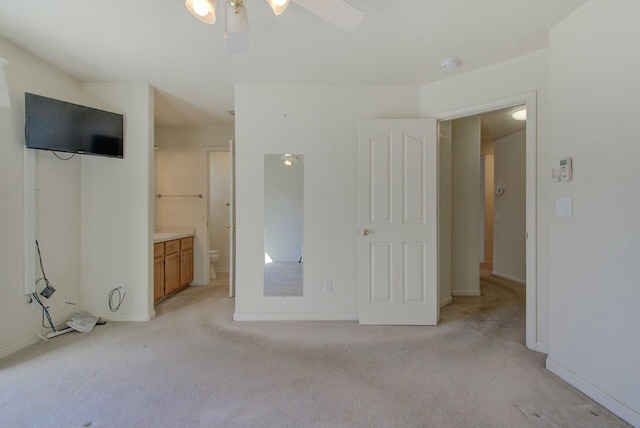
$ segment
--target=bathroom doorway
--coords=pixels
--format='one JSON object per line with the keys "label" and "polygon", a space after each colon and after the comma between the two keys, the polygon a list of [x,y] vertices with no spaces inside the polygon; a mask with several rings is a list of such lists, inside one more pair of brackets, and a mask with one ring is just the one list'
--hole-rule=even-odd
{"label": "bathroom doorway", "polygon": [[228,147],[207,147],[208,163],[208,198],[207,215],[209,259],[209,281],[221,275],[229,275],[233,260],[230,236],[232,200],[231,196],[232,182],[232,155]]}

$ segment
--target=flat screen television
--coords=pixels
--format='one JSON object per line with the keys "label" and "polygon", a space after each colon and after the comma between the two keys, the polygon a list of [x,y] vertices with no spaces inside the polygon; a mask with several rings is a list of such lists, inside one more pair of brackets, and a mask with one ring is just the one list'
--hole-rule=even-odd
{"label": "flat screen television", "polygon": [[124,158],[123,115],[96,109],[25,92],[25,144],[27,148],[72,153],[96,155],[120,158]]}

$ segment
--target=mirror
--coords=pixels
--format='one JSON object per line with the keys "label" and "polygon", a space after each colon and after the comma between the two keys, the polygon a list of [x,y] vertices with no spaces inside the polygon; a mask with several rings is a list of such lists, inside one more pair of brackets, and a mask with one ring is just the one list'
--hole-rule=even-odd
{"label": "mirror", "polygon": [[304,219],[304,156],[300,154],[266,154],[265,158],[264,197],[264,296],[303,296],[303,241]]}

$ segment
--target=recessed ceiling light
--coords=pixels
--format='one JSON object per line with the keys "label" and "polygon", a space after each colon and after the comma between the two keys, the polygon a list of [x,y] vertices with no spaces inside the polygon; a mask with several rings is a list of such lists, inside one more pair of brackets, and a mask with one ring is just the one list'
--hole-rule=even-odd
{"label": "recessed ceiling light", "polygon": [[440,65],[443,70],[448,71],[456,69],[457,67],[460,63],[460,59],[453,57],[449,58],[447,58],[441,61]]}
{"label": "recessed ceiling light", "polygon": [[527,115],[527,111],[526,108],[525,108],[514,111],[512,114],[512,118],[516,120],[522,121],[526,120]]}

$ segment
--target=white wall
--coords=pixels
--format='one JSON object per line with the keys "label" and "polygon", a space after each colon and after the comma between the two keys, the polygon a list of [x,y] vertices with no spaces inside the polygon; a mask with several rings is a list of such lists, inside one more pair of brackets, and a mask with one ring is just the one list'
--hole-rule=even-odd
{"label": "white wall", "polygon": [[549,69],[548,50],[544,49],[536,52],[475,71],[444,80],[422,87],[420,91],[421,115],[427,117],[441,117],[465,107],[485,104],[492,101],[536,91],[537,95],[537,174],[538,178],[537,201],[537,301],[536,314],[537,337],[535,341],[538,349],[548,348],[549,338],[549,217],[548,155],[550,147],[548,124],[550,115],[548,102],[549,96]]}
{"label": "white wall", "polygon": [[551,346],[547,367],[611,409],[635,426],[640,426],[640,372],[638,368],[640,311],[640,262],[640,229],[638,220],[640,209],[640,177],[638,165],[640,158],[640,128],[637,123],[640,112],[640,85],[638,75],[640,68],[640,3],[636,0],[591,0],[551,30],[552,158],[554,166],[563,156],[572,156],[574,173],[572,182],[550,184],[552,204],[559,197],[573,197],[573,217],[555,217],[553,205],[549,211],[551,215]]}
{"label": "white wall", "polygon": [[[494,188],[501,187],[505,189],[505,193],[494,198],[494,210],[495,214],[494,233],[493,274],[522,283],[526,283],[526,223],[526,140],[525,131],[523,130],[494,142]],[[500,214],[500,220],[496,217]]]}
{"label": "white wall", "polygon": [[[36,334],[41,331],[41,310],[31,310],[24,295],[24,227],[29,215],[24,208],[25,174],[25,153],[35,157],[35,169],[26,175],[35,174],[35,216],[36,236],[40,243],[45,270],[56,291],[48,303],[54,323],[62,322],[72,314],[81,311],[113,318],[107,308],[107,294],[117,280],[124,280],[129,288],[127,298],[119,314],[136,314],[132,317],[149,319],[150,285],[151,255],[148,227],[149,192],[147,188],[149,169],[145,167],[144,129],[149,130],[147,117],[152,117],[146,85],[115,85],[83,84],[0,38],[0,56],[7,58],[11,64],[6,70],[12,102],[12,109],[0,109],[0,206],[2,254],[0,258],[0,282],[8,285],[1,288],[0,317],[0,358],[39,340]],[[48,152],[24,151],[24,95],[25,91],[68,101],[125,113],[126,143],[124,160],[78,155],[69,161],[61,161]],[[62,299],[68,296],[75,306],[62,311]],[[34,268],[40,275],[34,256]]]}
{"label": "white wall", "polygon": [[[25,181],[24,158],[26,151],[24,147],[24,91],[78,103],[82,101],[82,92],[78,81],[0,37],[0,57],[6,58],[11,64],[5,68],[12,108],[0,108],[0,285],[0,358],[39,340],[36,334],[42,331],[40,309],[32,310],[24,294],[25,243],[24,238],[25,217],[24,202]],[[40,242],[45,270],[56,292],[47,302],[51,307],[50,313],[55,323],[63,322],[74,310],[62,311],[63,295],[79,301],[80,271],[79,267],[80,247],[79,208],[80,204],[80,163],[79,156],[67,162],[58,160],[49,152],[28,150],[31,157],[35,155],[35,173],[36,187],[36,237]],[[34,271],[40,276],[33,253]]]}
{"label": "white wall", "polygon": [[265,250],[274,262],[298,262],[302,256],[304,223],[304,163],[288,166],[280,159],[281,154],[265,155],[265,181],[264,200],[265,222],[264,230]]}
{"label": "white wall", "polygon": [[209,153],[209,169],[210,173],[209,180],[209,239],[210,249],[219,251],[219,258],[215,263],[215,268],[216,272],[229,272],[229,230],[227,226],[230,222],[230,194],[231,154],[227,151],[213,151]]}
{"label": "white wall", "polygon": [[207,218],[208,172],[208,158],[207,147],[228,147],[230,140],[234,139],[234,126],[171,126],[169,127],[155,127],[155,143],[158,147],[157,154],[157,193],[178,195],[187,194],[203,194],[203,199],[195,198],[163,198],[156,200],[157,208],[157,226],[188,226],[195,227],[194,254],[194,279],[191,285],[204,285],[209,283],[208,273],[209,258]]}
{"label": "white wall", "polygon": [[[82,157],[82,245],[82,271],[81,294],[82,308],[87,312],[111,320],[145,321],[154,317],[153,305],[152,268],[152,225],[153,219],[152,178],[154,174],[153,157],[153,89],[147,84],[84,83],[82,87],[94,100],[87,105],[125,114],[124,159],[87,156]],[[117,313],[112,313],[109,308],[109,291],[123,284],[126,289],[126,298]]]}
{"label": "white wall", "polygon": [[[357,165],[358,119],[411,118],[418,116],[418,94],[415,88],[294,87],[238,85],[236,90],[237,184],[237,266],[236,319],[358,319],[358,268]],[[264,153],[299,153],[305,155],[304,297],[287,298],[263,296]],[[333,293],[323,293],[322,280],[333,280]]]}
{"label": "white wall", "polygon": [[476,116],[452,121],[452,240],[451,263],[451,295],[456,296],[479,296],[479,262],[478,251],[480,239],[480,221],[481,211],[479,190],[480,176],[480,116]]}

